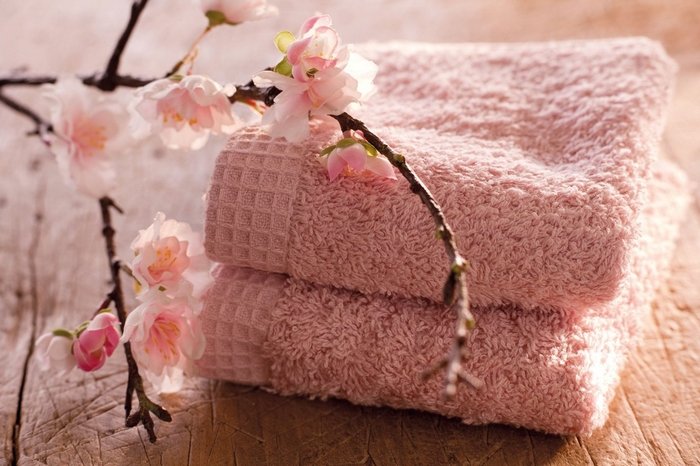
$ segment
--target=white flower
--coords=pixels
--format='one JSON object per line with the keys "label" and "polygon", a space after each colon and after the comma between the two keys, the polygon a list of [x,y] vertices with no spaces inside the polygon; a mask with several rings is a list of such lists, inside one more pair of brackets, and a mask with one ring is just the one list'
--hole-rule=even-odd
{"label": "white flower", "polygon": [[283,137],[291,142],[301,142],[309,135],[309,116],[337,115],[349,110],[352,105],[365,101],[373,91],[372,81],[377,69],[375,64],[358,56],[355,60],[364,60],[364,66],[360,65],[351,71],[360,72],[361,80],[369,77],[369,83],[357,79],[345,69],[330,67],[317,72],[312,79],[302,81],[271,71],[263,71],[254,77],[254,83],[258,86],[274,86],[283,91],[275,98],[274,105],[263,114],[262,125],[272,137]]}
{"label": "white flower", "polygon": [[300,30],[298,40],[289,31],[278,34],[275,41],[277,46],[286,56],[273,71],[263,71],[254,77],[254,83],[260,87],[274,86],[281,91],[270,108],[263,114],[262,125],[272,137],[283,137],[291,142],[300,142],[309,135],[309,118],[340,114],[349,111],[372,96],[376,90],[373,81],[378,69],[376,64],[351,51],[347,46],[341,46],[337,32],[333,29],[330,17],[326,15],[316,15],[305,22]]}
{"label": "white flower", "polygon": [[160,393],[180,390],[185,375],[191,374],[193,370],[193,361],[199,359],[203,354],[206,342],[198,318],[184,298],[170,300],[157,296],[140,305],[127,316],[122,342],[130,341],[135,358],[146,377]]}
{"label": "white flower", "polygon": [[52,151],[56,156],[60,171],[66,180],[84,194],[98,198],[108,194],[116,185],[115,173],[110,160],[113,155],[124,148],[128,139],[125,129],[127,114],[123,107],[116,101],[106,97],[101,93],[84,85],[81,81],[74,77],[59,79],[55,84],[45,86],[46,91],[44,95],[50,100],[50,119],[54,133],[47,135]]}
{"label": "white flower", "polygon": [[35,353],[39,367],[43,370],[50,370],[55,371],[60,374],[70,372],[76,365],[76,361],[72,351],[74,336],[66,330],[61,329],[41,335],[37,340],[35,346]]}
{"label": "white flower", "polygon": [[192,231],[189,224],[166,218],[162,212],[158,212],[153,223],[146,229],[141,231],[131,244],[131,248],[135,256],[131,264],[132,273],[139,283],[139,299],[144,300],[147,293],[163,293],[170,297],[193,297],[192,306],[197,312],[201,306],[201,298],[213,281],[211,274],[211,264],[206,256],[200,234]]}
{"label": "white flower", "polygon": [[277,14],[278,10],[275,6],[269,5],[266,0],[200,0],[201,9],[210,20],[210,24],[215,25],[226,23],[234,25],[244,22],[267,18]]}
{"label": "white flower", "polygon": [[188,149],[195,150],[203,147],[211,134],[232,133],[238,126],[232,111],[229,99],[235,92],[235,87],[231,86],[224,87],[206,76],[190,75],[190,76],[159,79],[137,90],[130,109],[132,116],[132,128],[138,138],[156,132],[167,147],[174,149]]}

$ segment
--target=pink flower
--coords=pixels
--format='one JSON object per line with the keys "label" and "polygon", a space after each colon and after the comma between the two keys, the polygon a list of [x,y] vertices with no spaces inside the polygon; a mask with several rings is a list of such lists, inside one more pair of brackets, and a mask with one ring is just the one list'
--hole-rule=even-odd
{"label": "pink flower", "polygon": [[206,76],[191,75],[183,77],[173,77],[157,80],[139,89],[130,107],[132,115],[132,128],[137,137],[141,137],[156,131],[167,148],[196,150],[204,146],[211,134],[231,134],[238,126],[233,114],[229,98],[236,91],[234,86],[223,87]]}
{"label": "pink flower", "polygon": [[341,46],[337,33],[330,27],[331,19],[326,15],[318,15],[307,20],[300,30],[302,37],[294,42],[292,33],[280,33],[276,40],[279,49],[287,53],[286,58],[272,71],[263,71],[254,77],[254,83],[259,87],[274,86],[283,91],[274,99],[274,104],[263,114],[262,125],[272,137],[283,137],[291,142],[300,142],[309,135],[309,117],[321,117],[340,114],[367,100],[375,91],[373,80],[377,71],[376,64]]}
{"label": "pink flower", "polygon": [[74,337],[72,333],[63,329],[58,329],[51,332],[45,333],[37,339],[35,347],[35,352],[39,366],[43,370],[53,370],[60,374],[70,372],[76,365],[75,358],[72,353],[72,348]]}
{"label": "pink flower", "polygon": [[124,148],[127,138],[125,130],[126,112],[115,100],[109,99],[97,91],[89,88],[75,77],[59,79],[55,84],[45,86],[45,96],[50,102],[50,118],[54,134],[46,135],[52,151],[56,156],[60,171],[68,183],[84,194],[98,198],[107,194],[116,186],[115,173],[110,160],[114,154]]}
{"label": "pink flower", "polygon": [[212,266],[206,256],[200,235],[192,231],[189,224],[170,219],[166,220],[165,214],[158,212],[153,223],[145,230],[141,230],[132,243],[131,248],[135,255],[131,265],[132,272],[139,283],[139,291],[140,299],[144,300],[147,293],[164,293],[169,297],[184,296],[192,296],[196,301],[204,294],[213,281],[210,271]]}
{"label": "pink flower", "polygon": [[267,18],[278,14],[278,9],[274,6],[268,5],[266,0],[200,0],[201,8],[210,21],[210,25],[214,26],[225,23],[235,25],[243,22],[257,20]]}
{"label": "pink flower", "polygon": [[338,33],[331,27],[332,21],[329,15],[317,15],[305,21],[300,30],[298,39],[290,44],[286,51],[288,60],[292,67],[292,74],[295,79],[305,81],[312,78],[314,73],[332,67],[336,67],[339,63],[344,64],[348,58],[348,48],[340,46],[340,39]]}
{"label": "pink flower", "polygon": [[377,152],[375,148],[365,141],[361,141],[351,138],[344,138],[336,144],[325,149],[321,154],[320,161],[327,169],[330,181],[334,181],[343,171],[348,172],[352,171],[359,173],[366,171],[372,172],[378,176],[396,180],[396,176],[390,161]]}
{"label": "pink flower", "polygon": [[173,392],[180,389],[185,375],[192,372],[194,360],[201,358],[205,347],[205,339],[198,319],[185,298],[170,300],[157,297],[143,303],[131,312],[127,319],[122,342],[130,341],[134,356],[150,382],[161,392]]}
{"label": "pink flower", "polygon": [[[309,135],[309,116],[338,115],[348,110],[351,105],[365,101],[372,92],[372,87],[354,78],[346,69],[334,68],[327,68],[314,74],[314,78],[307,81],[300,81],[272,71],[262,71],[254,79],[256,86],[274,86],[283,91],[275,98],[274,105],[267,110],[263,116],[261,124],[273,137],[283,137],[291,142],[301,142]],[[365,66],[375,70],[367,73],[371,80],[376,72],[376,65],[358,56],[355,60],[364,60]]]}
{"label": "pink flower", "polygon": [[84,330],[80,331],[77,338],[73,342],[72,351],[79,368],[86,372],[95,371],[103,366],[107,358],[112,355],[119,343],[120,337],[118,318],[109,312],[100,312],[89,322]]}

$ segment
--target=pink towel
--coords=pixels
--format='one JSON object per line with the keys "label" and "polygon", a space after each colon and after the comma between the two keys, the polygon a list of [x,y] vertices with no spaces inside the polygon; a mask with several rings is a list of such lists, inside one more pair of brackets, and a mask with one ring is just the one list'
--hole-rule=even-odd
{"label": "pink towel", "polygon": [[[614,297],[630,266],[631,246],[639,231],[638,216],[644,202],[649,163],[656,155],[675,66],[658,44],[642,38],[536,44],[412,44],[366,45],[362,52],[379,63],[378,95],[360,115],[382,137],[403,152],[442,205],[457,234],[459,248],[472,263],[469,279],[472,301],[480,305],[515,303],[521,308],[564,307],[575,309],[607,302]],[[351,175],[331,184],[314,155],[340,136],[336,126],[320,125],[306,143],[298,145],[270,139],[254,127],[235,134],[217,161],[209,194],[206,222],[206,249],[213,261],[287,274],[299,279],[371,293],[383,292],[406,297],[425,297],[438,300],[447,270],[442,245],[434,239],[434,225],[416,196],[410,194],[406,183]]]}
{"label": "pink towel", "polygon": [[281,394],[303,394],[315,397],[340,397],[359,404],[422,409],[460,418],[469,423],[506,423],[561,434],[587,434],[604,423],[625,357],[634,345],[642,322],[647,318],[655,288],[666,273],[678,225],[688,201],[683,173],[668,163],[658,163],[650,187],[650,200],[642,216],[642,234],[634,244],[632,266],[613,301],[573,313],[534,309],[526,314],[511,306],[474,307],[479,326],[469,340],[469,370],[487,383],[481,391],[462,386],[453,402],[441,399],[442,380],[438,376],[424,383],[419,380],[419,373],[448,350],[453,334],[453,314],[427,300],[369,295],[327,287],[276,274],[235,267],[222,267],[201,317],[208,342],[206,352],[199,365],[203,376],[243,383],[264,385]]}

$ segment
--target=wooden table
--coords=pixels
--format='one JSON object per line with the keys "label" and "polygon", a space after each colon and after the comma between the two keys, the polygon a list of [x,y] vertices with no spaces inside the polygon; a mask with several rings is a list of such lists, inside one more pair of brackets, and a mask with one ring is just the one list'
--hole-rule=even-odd
{"label": "wooden table", "polygon": [[[39,142],[21,137],[28,124],[4,109],[0,109],[0,402],[0,464],[273,464],[700,464],[700,206],[692,205],[674,261],[672,279],[661,287],[643,345],[631,359],[612,405],[609,423],[590,438],[564,438],[503,426],[468,426],[432,414],[360,407],[333,400],[325,402],[274,396],[257,389],[213,381],[192,380],[181,393],[161,398],[175,416],[173,424],[158,424],[159,443],[150,446],[142,430],[124,428],[122,400],[127,375],[121,354],[94,375],[75,372],[65,379],[40,372],[32,355],[32,342],[40,333],[59,325],[73,325],[89,315],[107,289],[107,269],[99,229],[98,204],[69,191],[58,177],[55,164]],[[401,2],[376,1],[358,13],[352,2],[320,1],[296,9],[290,0],[275,1],[290,15],[259,26],[214,32],[197,65],[223,79],[239,81],[276,58],[268,42],[274,31],[293,26],[316,8],[333,13],[348,40],[400,38],[427,40],[508,40],[637,34],[659,37],[682,64],[663,146],[667,155],[679,163],[696,183],[700,180],[700,54],[694,48],[700,44],[700,9],[696,1],[551,2],[541,0],[456,2],[438,1],[427,11],[420,0]],[[90,71],[101,68],[125,17],[128,1],[97,6],[88,0],[56,3],[49,0],[28,0],[6,8],[0,21],[1,71],[29,63],[34,71]],[[196,154],[168,154],[155,142],[141,144],[119,162],[123,184],[115,196],[129,213],[116,220],[120,250],[124,255],[137,229],[148,225],[156,209],[201,227],[201,199],[219,142]],[[178,58],[202,24],[187,0],[154,1],[128,51],[124,68],[155,76]],[[238,49],[242,35],[251,36],[260,49]],[[38,105],[35,91],[13,93]]]}

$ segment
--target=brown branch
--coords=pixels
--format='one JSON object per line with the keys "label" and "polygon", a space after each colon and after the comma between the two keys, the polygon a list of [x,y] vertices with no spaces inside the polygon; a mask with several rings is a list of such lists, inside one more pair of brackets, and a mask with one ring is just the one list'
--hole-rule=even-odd
{"label": "brown branch", "polygon": [[[148,433],[150,442],[154,443],[157,438],[154,431],[154,424],[150,414],[154,414],[163,421],[170,422],[172,418],[168,411],[150,399],[145,392],[142,378],[132,352],[130,343],[126,342],[123,346],[128,366],[128,379],[125,403],[126,427],[135,427],[140,421]],[[117,257],[114,237],[116,232],[112,225],[111,208],[123,212],[110,197],[102,197],[99,202],[103,227],[102,232],[105,242],[105,247],[110,268],[113,289],[108,297],[114,303],[123,333],[127,316],[120,274],[121,268],[121,263]],[[134,391],[140,404],[137,412],[131,413]]]}
{"label": "brown branch", "polygon": [[[86,85],[99,88],[106,91],[114,90],[118,87],[136,88],[141,87],[153,81],[153,79],[145,79],[127,75],[117,75],[112,78],[114,85],[114,89],[105,89],[100,87],[100,83],[103,78],[100,74],[79,76],[79,79]],[[44,76],[20,76],[14,75],[12,76],[0,77],[0,87],[19,86],[38,86],[46,84],[54,84],[57,80],[57,76],[42,75]]]}
{"label": "brown branch", "polygon": [[112,297],[114,293],[114,289],[111,292],[107,294],[105,298],[96,309],[93,314],[93,318],[106,309],[108,309],[110,305],[113,301]]}
{"label": "brown branch", "polygon": [[183,66],[187,63],[193,61],[197,54],[196,50],[198,46],[208,33],[215,27],[209,24],[203,31],[194,41],[185,55],[163,76],[166,78],[176,74],[180,69]]}
{"label": "brown branch", "polygon": [[446,369],[445,384],[445,396],[452,397],[456,392],[456,386],[459,380],[463,380],[478,388],[484,383],[463,370],[462,364],[466,356],[466,341],[468,333],[475,325],[475,320],[469,309],[469,300],[466,278],[467,262],[458,251],[453,232],[445,217],[444,213],[428,188],[406,161],[403,155],[397,153],[374,133],[369,130],[363,122],[346,113],[334,116],[343,132],[350,130],[361,131],[365,139],[390,161],[409,183],[411,191],[419,197],[430,213],[437,228],[437,236],[443,242],[444,248],[450,262],[450,271],[443,290],[443,302],[454,309],[457,315],[456,329],[452,346],[448,355],[425,373],[426,378],[441,368]]}
{"label": "brown branch", "polygon": [[35,125],[35,130],[29,133],[32,134],[40,135],[51,130],[51,124],[30,108],[14,99],[9,97],[3,93],[0,88],[0,102],[1,102],[11,109],[31,120]]}
{"label": "brown branch", "polygon": [[119,38],[111,55],[103,75],[96,85],[102,90],[109,91],[116,89],[119,85],[117,80],[118,74],[118,70],[123,53],[129,40],[140,17],[149,0],[134,0],[131,7],[130,16],[126,26],[123,32]]}

